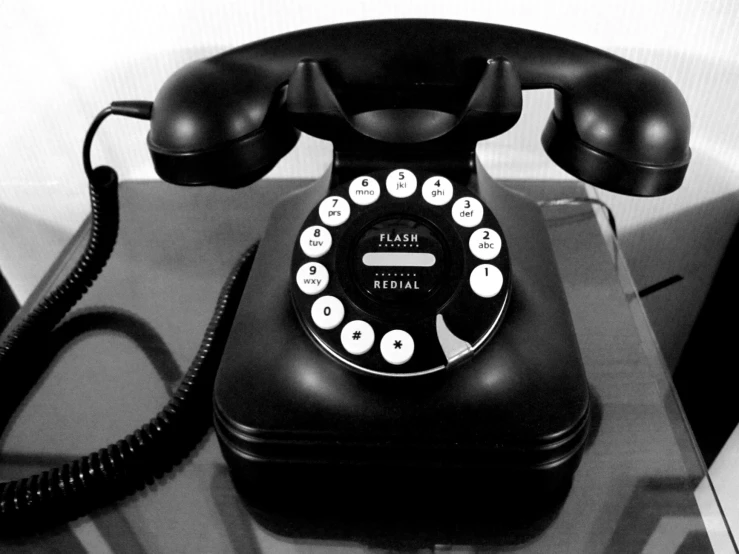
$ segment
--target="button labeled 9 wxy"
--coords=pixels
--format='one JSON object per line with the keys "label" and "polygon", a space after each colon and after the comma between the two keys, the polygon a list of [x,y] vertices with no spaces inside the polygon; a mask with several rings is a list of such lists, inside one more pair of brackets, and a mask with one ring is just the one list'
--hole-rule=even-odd
{"label": "button labeled 9 wxy", "polygon": [[305,264],[298,269],[296,276],[296,282],[301,291],[309,295],[314,295],[323,291],[327,286],[329,279],[329,275],[327,269],[321,263],[311,262]]}

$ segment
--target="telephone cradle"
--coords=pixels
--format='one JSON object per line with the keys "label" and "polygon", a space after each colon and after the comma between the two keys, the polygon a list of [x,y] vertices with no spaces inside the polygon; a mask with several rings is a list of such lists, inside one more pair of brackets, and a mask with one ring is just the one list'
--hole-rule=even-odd
{"label": "telephone cradle", "polygon": [[[554,88],[555,106],[541,137],[545,151],[559,166],[581,180],[616,193],[647,197],[666,194],[680,187],[690,159],[688,109],[678,89],[661,73],[587,46],[540,33],[481,23],[432,20],[392,20],[349,23],[300,31],[263,40],[184,66],[163,85],[154,102],[115,102],[95,120],[85,141],[84,158],[93,196],[93,223],[114,220],[109,234],[114,242],[118,215],[104,216],[118,177],[108,168],[91,168],[89,149],[95,131],[107,114],[123,115],[152,121],[147,141],[156,171],[165,182],[186,186],[244,187],[262,178],[294,147],[301,131],[333,143],[333,164],[319,180],[285,197],[273,210],[256,255],[246,255],[239,278],[231,279],[214,318],[212,348],[195,369],[208,375],[157,416],[171,443],[198,440],[187,426],[213,418],[217,437],[235,484],[246,495],[293,499],[306,492],[344,496],[347,501],[526,490],[539,496],[566,488],[580,461],[588,434],[591,399],[567,301],[541,211],[536,203],[496,183],[475,156],[477,142],[505,133],[518,121],[523,105],[522,90]],[[37,481],[0,485],[0,522],[15,521],[44,503],[22,500],[54,496]],[[149,428],[81,463],[84,467],[126,464],[122,450],[160,452],[156,429]],[[54,298],[26,329],[48,332],[75,303]],[[21,329],[0,353],[0,363],[10,364],[28,332]],[[192,388],[206,413],[172,424],[185,410]],[[105,500],[118,499],[126,489],[119,481]],[[154,476],[175,462],[158,462]],[[96,255],[94,265],[101,269],[107,255]],[[112,479],[135,479],[121,469]],[[85,496],[84,507],[101,504]]]}

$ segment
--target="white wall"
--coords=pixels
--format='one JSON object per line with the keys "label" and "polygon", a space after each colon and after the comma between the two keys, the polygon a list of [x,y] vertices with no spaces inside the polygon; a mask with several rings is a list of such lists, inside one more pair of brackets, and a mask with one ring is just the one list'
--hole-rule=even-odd
{"label": "white wall", "polygon": [[[185,0],[170,3],[136,0],[108,3],[97,1],[15,1],[0,2],[0,236],[0,266],[16,293],[24,299],[87,212],[86,185],[81,163],[81,143],[90,121],[100,109],[115,99],[152,99],[163,81],[182,64],[255,39],[305,27],[356,19],[396,17],[434,17],[485,21],[529,28],[584,42],[654,67],[671,77],[685,94],[693,116],[693,161],[682,190],[661,199],[638,200],[598,192],[616,211],[625,252],[640,288],[679,273],[685,280],[647,299],[647,308],[669,361],[675,361],[739,211],[739,94],[739,7],[735,0],[696,1],[592,0],[441,1],[405,2],[395,0],[324,2]],[[502,178],[559,179],[568,177],[548,160],[538,140],[551,105],[550,92],[530,92],[525,95],[525,114],[515,130],[481,145],[480,154],[493,175]],[[145,145],[146,122],[108,119],[97,136],[92,161],[116,167],[122,179],[155,178]],[[326,144],[304,136],[298,148],[277,167],[271,176],[314,177],[321,173],[331,157]]]}

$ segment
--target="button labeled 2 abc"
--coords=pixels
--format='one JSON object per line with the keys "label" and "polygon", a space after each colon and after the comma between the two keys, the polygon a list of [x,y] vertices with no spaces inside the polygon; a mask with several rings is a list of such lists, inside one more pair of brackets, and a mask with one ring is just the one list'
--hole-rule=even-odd
{"label": "button labeled 2 abc", "polygon": [[502,242],[499,234],[495,231],[489,228],[480,228],[473,232],[469,240],[469,248],[473,255],[479,259],[484,260],[490,260],[496,258],[500,251]]}

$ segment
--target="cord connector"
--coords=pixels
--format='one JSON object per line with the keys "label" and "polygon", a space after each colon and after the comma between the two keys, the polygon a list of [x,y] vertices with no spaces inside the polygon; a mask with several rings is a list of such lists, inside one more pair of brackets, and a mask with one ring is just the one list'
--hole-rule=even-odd
{"label": "cord connector", "polygon": [[153,107],[153,102],[147,101],[114,101],[100,112],[93,121],[86,135],[83,146],[83,163],[85,171],[89,181],[92,182],[93,174],[93,170],[90,158],[90,152],[92,141],[97,130],[105,118],[110,115],[118,115],[145,120],[150,120]]}

